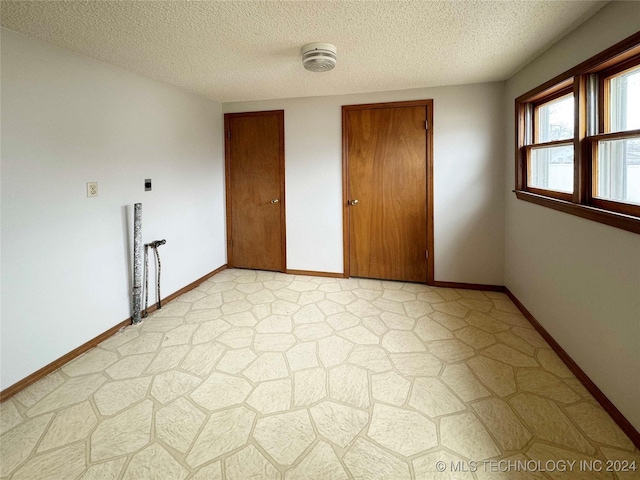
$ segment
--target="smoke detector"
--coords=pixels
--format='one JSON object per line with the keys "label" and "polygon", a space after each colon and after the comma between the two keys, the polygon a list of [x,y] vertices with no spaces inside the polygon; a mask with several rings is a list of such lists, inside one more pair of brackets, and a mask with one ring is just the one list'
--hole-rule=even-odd
{"label": "smoke detector", "polygon": [[302,55],[302,62],[305,69],[314,72],[324,72],[332,70],[335,66],[337,62],[336,47],[333,45],[325,43],[312,43],[303,46],[301,51]]}

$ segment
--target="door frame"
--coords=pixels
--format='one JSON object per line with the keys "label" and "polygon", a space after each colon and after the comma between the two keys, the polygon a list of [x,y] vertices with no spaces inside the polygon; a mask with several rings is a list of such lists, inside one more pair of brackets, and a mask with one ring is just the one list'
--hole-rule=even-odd
{"label": "door frame", "polygon": [[233,231],[232,220],[232,209],[233,201],[231,193],[231,147],[229,142],[230,136],[230,119],[235,118],[258,116],[278,116],[280,136],[279,141],[280,192],[281,250],[282,259],[280,272],[286,272],[286,265],[287,261],[286,252],[286,209],[285,186],[285,140],[284,117],[284,110],[270,110],[268,111],[257,111],[251,112],[229,113],[224,114],[224,134],[225,156],[225,186],[226,208],[227,264],[229,268],[233,268],[233,252],[231,243]]}
{"label": "door frame", "polygon": [[344,273],[345,278],[350,278],[350,231],[349,186],[349,147],[348,143],[349,133],[348,112],[357,110],[425,106],[427,119],[426,152],[425,164],[426,174],[427,243],[428,256],[427,261],[427,285],[434,285],[434,252],[433,209],[433,99],[422,100],[366,104],[348,105],[342,105],[342,156],[343,178],[343,251]]}

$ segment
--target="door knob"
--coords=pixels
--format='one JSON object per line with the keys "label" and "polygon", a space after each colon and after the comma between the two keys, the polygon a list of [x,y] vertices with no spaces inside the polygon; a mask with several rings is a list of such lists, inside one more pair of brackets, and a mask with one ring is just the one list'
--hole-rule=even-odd
{"label": "door knob", "polygon": [[351,205],[354,206],[358,205],[359,201],[356,199],[349,201],[350,206]]}
{"label": "door knob", "polygon": [[279,199],[275,198],[276,199],[272,199],[270,203],[273,204],[277,204],[279,203]]}

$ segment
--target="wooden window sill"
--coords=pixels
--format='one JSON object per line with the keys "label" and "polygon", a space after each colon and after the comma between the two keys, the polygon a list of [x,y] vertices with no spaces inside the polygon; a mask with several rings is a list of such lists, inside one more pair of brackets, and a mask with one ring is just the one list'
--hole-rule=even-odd
{"label": "wooden window sill", "polygon": [[536,194],[526,191],[516,190],[515,193],[518,199],[557,210],[566,213],[584,218],[628,231],[633,233],[640,234],[640,218],[600,209],[592,206],[584,205]]}

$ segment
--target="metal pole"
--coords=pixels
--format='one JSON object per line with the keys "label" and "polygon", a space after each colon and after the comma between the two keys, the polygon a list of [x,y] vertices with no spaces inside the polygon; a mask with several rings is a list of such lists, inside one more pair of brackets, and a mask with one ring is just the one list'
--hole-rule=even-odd
{"label": "metal pole", "polygon": [[142,288],[141,283],[142,260],[141,256],[142,236],[141,224],[142,207],[142,203],[136,203],[134,207],[134,261],[133,270],[134,274],[133,299],[133,308],[132,323],[135,324],[140,323],[141,319],[141,293]]}

